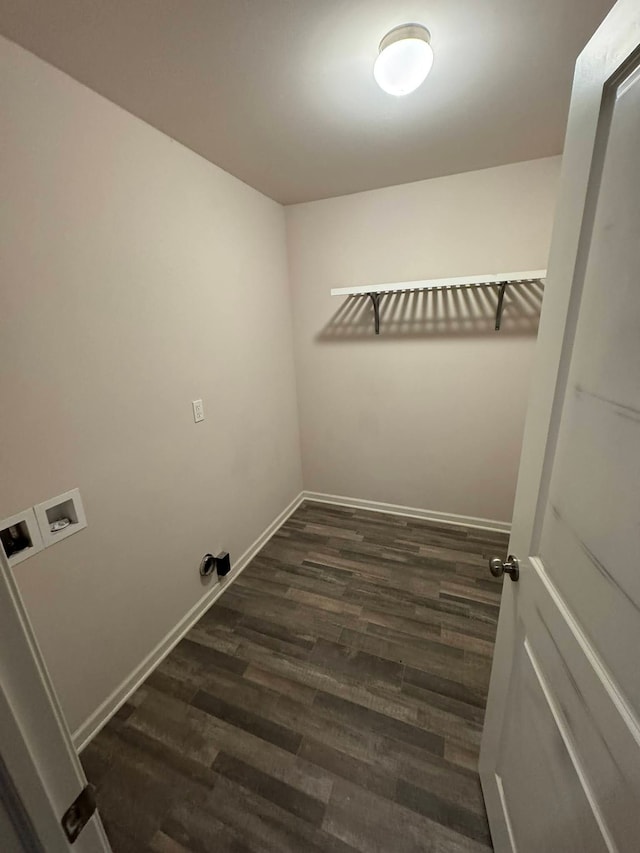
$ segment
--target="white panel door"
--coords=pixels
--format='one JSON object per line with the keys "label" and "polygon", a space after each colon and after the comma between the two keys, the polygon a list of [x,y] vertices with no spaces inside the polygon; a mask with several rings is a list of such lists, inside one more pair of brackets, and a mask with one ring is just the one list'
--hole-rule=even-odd
{"label": "white panel door", "polygon": [[584,51],[577,65],[532,394],[527,422],[510,549],[520,562],[520,579],[515,583],[505,576],[502,606],[481,755],[481,778],[496,850],[523,853],[590,853],[640,851],[640,2],[620,0]]}
{"label": "white panel door", "polygon": [[8,562],[0,548],[0,799],[0,851],[8,853],[22,849],[50,853],[109,853],[110,848],[97,811],[83,828],[72,846],[63,830],[61,818],[87,783],[42,658]]}

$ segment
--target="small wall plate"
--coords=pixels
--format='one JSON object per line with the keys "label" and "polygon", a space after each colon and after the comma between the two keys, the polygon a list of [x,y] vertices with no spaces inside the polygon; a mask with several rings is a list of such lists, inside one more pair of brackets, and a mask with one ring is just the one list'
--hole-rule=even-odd
{"label": "small wall plate", "polygon": [[[14,566],[29,558],[43,549],[43,542],[33,508],[29,509],[0,521],[0,545],[8,560],[10,566]],[[5,545],[8,534],[9,528],[16,528],[22,539],[29,543],[20,550],[9,554]]]}
{"label": "small wall plate", "polygon": [[[79,490],[76,488],[38,504],[34,508],[44,547],[52,545],[85,528],[87,523],[83,505]],[[68,520],[69,524],[61,524],[64,520]]]}

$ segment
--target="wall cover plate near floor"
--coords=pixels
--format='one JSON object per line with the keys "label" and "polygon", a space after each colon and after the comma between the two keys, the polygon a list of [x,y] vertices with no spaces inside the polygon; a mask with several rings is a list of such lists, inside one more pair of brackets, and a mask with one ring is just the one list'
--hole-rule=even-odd
{"label": "wall cover plate near floor", "polygon": [[38,523],[33,509],[30,508],[0,521],[0,544],[10,565],[13,566],[29,558],[43,549],[43,544]]}
{"label": "wall cover plate near floor", "polygon": [[76,488],[38,504],[34,508],[44,546],[47,547],[64,539],[85,528],[87,524],[83,505],[79,490]]}

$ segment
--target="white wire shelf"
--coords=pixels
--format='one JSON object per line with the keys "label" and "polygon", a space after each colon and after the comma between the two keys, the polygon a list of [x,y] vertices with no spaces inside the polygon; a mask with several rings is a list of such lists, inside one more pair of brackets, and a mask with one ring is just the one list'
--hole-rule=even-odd
{"label": "white wire shelf", "polygon": [[464,288],[473,286],[484,287],[497,285],[499,288],[495,327],[496,331],[500,329],[505,291],[508,285],[515,285],[542,281],[546,278],[547,269],[502,273],[495,273],[472,276],[455,277],[394,283],[348,287],[340,287],[331,289],[331,296],[370,296],[374,311],[375,334],[379,334],[380,328],[380,297],[385,294],[446,289]]}

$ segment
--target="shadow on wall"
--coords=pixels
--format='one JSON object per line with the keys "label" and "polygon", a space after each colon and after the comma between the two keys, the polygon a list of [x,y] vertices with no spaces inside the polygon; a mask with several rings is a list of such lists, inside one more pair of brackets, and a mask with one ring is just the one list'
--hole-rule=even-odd
{"label": "shadow on wall", "polygon": [[[505,294],[500,332],[496,332],[495,327],[499,285],[464,285],[447,288],[382,294],[380,301],[380,339],[397,340],[410,338],[487,336],[498,334],[512,336],[535,335],[537,331],[544,287],[541,282],[525,282],[508,285]],[[375,337],[373,307],[368,294],[348,296],[315,339],[321,342]]]}

